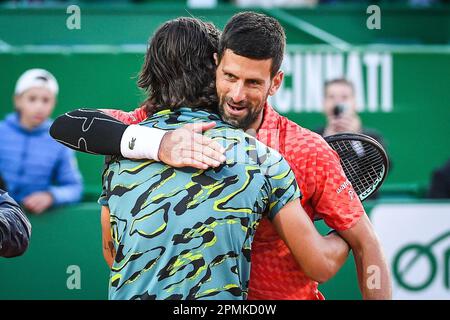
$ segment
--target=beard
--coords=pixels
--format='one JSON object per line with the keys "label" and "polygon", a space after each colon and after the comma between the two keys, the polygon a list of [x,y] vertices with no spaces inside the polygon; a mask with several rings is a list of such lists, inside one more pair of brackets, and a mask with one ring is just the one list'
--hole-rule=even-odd
{"label": "beard", "polygon": [[[242,107],[245,107],[247,111],[245,115],[241,117],[237,117],[226,113],[225,106],[228,102],[233,100],[230,98],[224,97],[220,97],[219,106],[218,105],[220,115],[223,121],[237,128],[243,129],[245,130],[249,128],[256,120],[260,114],[263,110],[264,105],[257,107],[252,106],[249,102],[243,101],[237,104],[233,102],[233,104],[238,105]],[[266,99],[264,99],[264,104]]]}

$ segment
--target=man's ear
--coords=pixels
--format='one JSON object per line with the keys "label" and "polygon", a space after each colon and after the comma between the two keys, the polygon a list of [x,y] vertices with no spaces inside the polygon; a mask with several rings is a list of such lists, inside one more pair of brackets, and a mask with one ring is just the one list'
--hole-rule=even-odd
{"label": "man's ear", "polygon": [[275,94],[281,85],[282,82],[284,77],[284,73],[280,70],[273,78],[271,82],[271,87],[269,91],[269,95],[271,96]]}
{"label": "man's ear", "polygon": [[213,55],[216,66],[218,66],[218,57],[217,53],[214,53]]}

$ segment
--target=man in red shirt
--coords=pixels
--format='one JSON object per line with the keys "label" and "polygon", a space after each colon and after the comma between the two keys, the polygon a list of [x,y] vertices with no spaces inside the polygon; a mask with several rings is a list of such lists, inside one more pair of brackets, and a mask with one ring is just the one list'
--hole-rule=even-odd
{"label": "man in red shirt", "polygon": [[[278,114],[267,102],[268,96],[275,94],[283,79],[283,73],[280,69],[285,47],[285,33],[278,21],[265,15],[248,12],[235,14],[227,24],[221,37],[217,57],[216,85],[219,98],[219,110],[223,119],[233,125],[247,130],[251,134],[256,134],[258,140],[279,151],[291,166],[303,195],[301,203],[311,218],[323,218],[327,225],[336,230],[349,244],[353,252],[358,274],[359,286],[364,299],[391,299],[391,286],[388,268],[376,235],[360,201],[344,173],[337,155],[320,136],[292,122]],[[252,266],[249,290],[249,299],[324,299],[318,290],[318,283],[306,277],[295,261],[288,248],[276,233],[268,219],[263,219],[258,227],[251,252]],[[169,164],[176,162],[177,154],[172,151],[180,141],[173,137],[177,134],[176,130],[162,135],[157,155],[152,157]],[[138,123],[146,118],[145,106],[130,113],[116,110],[105,112],[128,124]],[[140,133],[128,134],[124,131],[120,149],[123,156],[135,156],[126,146]],[[197,162],[195,166],[207,165],[213,166],[209,160],[203,163]],[[205,124],[193,131],[205,129],[214,124]],[[218,159],[218,154],[210,154],[210,159]],[[211,146],[211,141],[203,140],[203,144]]]}

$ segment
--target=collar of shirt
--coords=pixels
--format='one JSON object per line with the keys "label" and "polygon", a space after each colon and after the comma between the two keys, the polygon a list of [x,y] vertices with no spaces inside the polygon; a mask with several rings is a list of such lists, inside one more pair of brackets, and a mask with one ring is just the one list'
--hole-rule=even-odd
{"label": "collar of shirt", "polygon": [[281,116],[272,108],[267,102],[264,107],[263,121],[257,133],[257,139],[268,146],[279,151],[280,121]]}

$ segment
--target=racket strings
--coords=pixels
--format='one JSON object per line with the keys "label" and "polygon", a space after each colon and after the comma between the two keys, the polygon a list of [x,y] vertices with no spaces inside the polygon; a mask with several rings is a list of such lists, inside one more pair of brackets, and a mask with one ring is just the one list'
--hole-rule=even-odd
{"label": "racket strings", "polygon": [[384,173],[385,166],[384,163],[384,159],[378,149],[371,144],[355,140],[341,140],[330,142],[330,144],[340,157],[342,166],[345,173],[358,195],[362,194],[371,189],[379,183]]}

